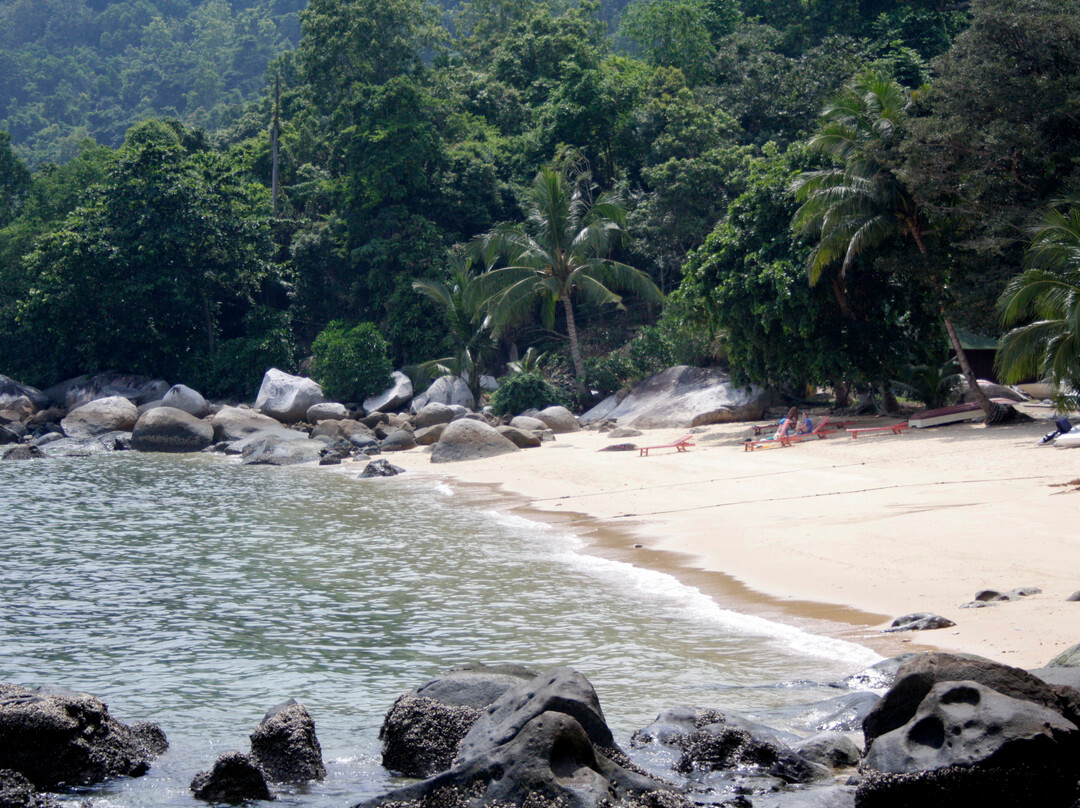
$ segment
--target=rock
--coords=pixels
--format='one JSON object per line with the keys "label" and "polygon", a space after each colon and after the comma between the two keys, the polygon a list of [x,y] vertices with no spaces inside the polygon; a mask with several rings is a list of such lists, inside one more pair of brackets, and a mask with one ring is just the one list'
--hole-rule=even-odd
{"label": "rock", "polygon": [[262,771],[268,780],[273,782],[296,783],[325,779],[326,771],[322,758],[321,747],[316,736],[314,721],[302,704],[290,699],[267,712],[259,726],[250,736],[251,744],[251,758]]}
{"label": "rock", "polygon": [[211,413],[209,405],[203,396],[193,389],[182,384],[178,384],[171,387],[161,399],[161,406],[174,408],[187,413],[198,419],[204,418]]}
{"label": "rock", "polygon": [[72,438],[62,437],[48,442],[49,456],[70,457],[85,457],[115,451],[122,451],[130,448],[130,432],[115,431],[87,438]]}
{"label": "rock", "polygon": [[627,395],[613,407],[606,400],[581,416],[580,421],[584,425],[605,418],[616,418],[620,425],[641,429],[654,428],[680,428],[735,421],[760,419],[770,399],[759,387],[741,388],[733,386],[728,375],[718,370],[675,365],[635,385]]}
{"label": "rock", "polygon": [[195,798],[213,803],[237,804],[249,800],[270,800],[271,796],[265,777],[252,758],[237,751],[222,754],[215,762],[211,771],[200,771],[194,777],[189,787]]}
{"label": "rock", "polygon": [[[1031,400],[1029,396],[1011,387],[1002,385],[983,379],[978,379],[977,384],[989,398],[1005,398],[1015,402],[1022,402]],[[962,396],[961,401],[966,403],[975,401],[975,397],[965,379],[962,383]]]}
{"label": "rock", "polygon": [[413,398],[413,386],[409,377],[400,371],[393,371],[392,375],[393,383],[388,389],[379,394],[365,399],[362,404],[364,412],[369,415],[376,412],[387,412],[399,410]]}
{"label": "rock", "polygon": [[47,795],[37,793],[32,783],[26,778],[17,772],[9,769],[0,769],[0,808],[59,808],[60,804],[51,797]]}
{"label": "rock", "polygon": [[607,437],[612,438],[624,438],[641,436],[644,433],[639,430],[626,427],[618,427],[609,431]]}
{"label": "rock", "polygon": [[976,593],[973,601],[984,603],[1014,601],[1022,598],[1041,593],[1041,589],[1034,587],[1021,587],[1005,592],[1001,592],[991,589],[984,589]]}
{"label": "rock", "polygon": [[280,424],[277,420],[248,408],[225,406],[211,417],[215,442],[227,442],[240,441],[260,431],[280,429]]}
{"label": "rock", "polygon": [[436,402],[430,402],[415,413],[414,421],[416,428],[422,428],[431,426],[437,424],[445,424],[449,423],[454,419],[455,413],[453,409],[447,405]]}
{"label": "rock", "polygon": [[554,433],[561,434],[581,431],[581,426],[576,417],[565,407],[554,405],[546,408],[537,413],[535,417]]}
{"label": "rock", "polygon": [[44,459],[48,456],[38,446],[32,445],[21,444],[12,447],[3,452],[1,460],[27,460]]}
{"label": "rock", "polygon": [[385,424],[389,423],[389,414],[381,412],[375,412],[357,420],[360,423],[372,430],[380,424]]}
{"label": "rock", "polygon": [[413,432],[405,429],[396,429],[389,433],[385,439],[381,441],[380,446],[383,452],[405,451],[416,448],[417,444]]}
{"label": "rock", "polygon": [[43,392],[51,401],[64,406],[70,411],[94,400],[115,396],[126,398],[136,405],[162,398],[171,386],[168,382],[139,375],[113,372],[106,372],[91,376],[81,376],[62,382],[47,389]]}
{"label": "rock", "polygon": [[485,423],[463,418],[448,425],[432,451],[431,463],[459,462],[496,456],[511,452],[521,451],[516,445],[493,428]]}
{"label": "rock", "polygon": [[511,419],[509,426],[513,427],[520,430],[531,432],[542,432],[548,428],[546,423],[536,418],[523,415],[518,415]]}
{"label": "rock", "polygon": [[1051,661],[1047,663],[1046,667],[1080,667],[1080,642],[1070,647],[1061,653],[1054,657]]}
{"label": "rock", "polygon": [[903,663],[916,657],[916,654],[908,653],[880,661],[869,667],[847,677],[834,685],[855,690],[882,690],[888,688],[894,683],[897,672]]}
{"label": "rock", "polygon": [[157,407],[162,406],[162,400],[160,399],[138,405],[137,410],[138,414],[140,417],[146,412]]}
{"label": "rock", "polygon": [[360,478],[383,477],[391,477],[405,472],[405,469],[393,465],[384,459],[378,459],[369,462],[359,476]]}
{"label": "rock", "polygon": [[111,716],[105,704],[91,695],[53,687],[32,690],[15,685],[0,684],[0,768],[18,771],[39,789],[53,789],[63,786],[90,785],[116,776],[140,776],[146,773],[153,756],[131,729]]}
{"label": "rock", "polygon": [[468,417],[474,414],[468,409],[460,405],[452,404],[448,405],[453,415],[452,421],[463,417]]}
{"label": "rock", "polygon": [[167,406],[163,406],[148,411],[141,416],[136,423],[132,435],[131,443],[134,450],[148,452],[166,452],[179,453],[200,451],[213,443],[214,431],[211,424],[179,409]]}
{"label": "rock", "polygon": [[26,398],[32,403],[35,410],[41,410],[47,408],[50,403],[49,397],[36,388],[16,381],[5,375],[0,374],[0,409],[8,409],[15,402],[22,398]]}
{"label": "rock", "polygon": [[160,726],[151,722],[134,722],[128,726],[134,735],[152,757],[158,757],[170,748],[167,736]]}
{"label": "rock", "polygon": [[64,432],[70,437],[80,438],[91,437],[115,431],[131,431],[138,417],[137,407],[130,401],[122,396],[111,396],[91,401],[71,411],[61,422]]}
{"label": "rock", "polygon": [[28,423],[32,425],[58,424],[67,411],[57,407],[50,407],[44,410],[40,410],[28,419]]}
{"label": "rock", "polygon": [[21,437],[17,431],[7,426],[0,426],[0,445],[14,444],[21,442]]}
{"label": "rock", "polygon": [[294,423],[305,419],[308,409],[314,405],[325,401],[322,389],[318,384],[309,378],[288,374],[272,367],[264,375],[255,403],[255,409],[283,423]]}
{"label": "rock", "polygon": [[21,422],[28,419],[37,412],[37,408],[28,396],[19,396],[6,404],[0,411],[0,422],[4,423]]}
{"label": "rock", "polygon": [[842,732],[824,732],[794,743],[792,749],[802,757],[813,762],[833,769],[857,766],[861,757],[861,750],[850,737]]}
{"label": "rock", "polygon": [[860,806],[911,805],[927,806],[964,805],[1010,805],[1071,806],[1078,796],[1075,758],[1080,750],[1080,729],[1057,712],[1027,700],[1013,698],[974,681],[947,681],[933,685],[907,723],[875,738],[862,761],[867,776],[858,789],[857,802]]}
{"label": "rock", "polygon": [[242,465],[266,465],[285,466],[308,462],[317,462],[325,445],[321,440],[312,440],[300,433],[280,428],[259,432],[233,444],[231,448],[242,455]]}
{"label": "rock", "polygon": [[313,438],[325,437],[331,440],[345,440],[356,445],[356,438],[362,442],[373,443],[375,439],[374,431],[359,421],[340,419],[342,420],[324,420],[319,422],[309,435]]}
{"label": "rock", "polygon": [[489,665],[474,662],[452,668],[447,672],[429,680],[412,691],[413,695],[433,699],[442,703],[483,708],[493,703],[510,690],[537,678],[538,674],[530,668],[514,664]]}
{"label": "rock", "polygon": [[817,732],[853,732],[861,730],[866,716],[876,707],[881,697],[870,691],[856,691],[833,698],[824,700],[808,706],[803,714],[791,719],[792,725],[802,729]]}
{"label": "rock", "polygon": [[379,735],[383,745],[382,766],[403,776],[425,778],[449,769],[457,755],[459,744],[481,714],[480,710],[470,706],[446,704],[432,699],[405,694],[398,698],[385,717]]}
{"label": "rock", "polygon": [[415,397],[412,402],[410,408],[413,413],[418,413],[423,407],[432,402],[448,405],[456,404],[471,410],[475,410],[476,402],[467,384],[461,377],[446,375],[435,380],[424,393]]}
{"label": "rock", "polygon": [[1066,602],[1080,602],[1080,589],[1066,598]]}
{"label": "rock", "polygon": [[885,632],[935,630],[955,626],[954,622],[939,615],[928,613],[913,613],[894,619]]}
{"label": "rock", "polygon": [[349,419],[350,415],[349,411],[343,404],[335,402],[324,402],[313,405],[309,407],[305,415],[305,419],[308,423],[317,424],[322,421],[335,421]]}
{"label": "rock", "polygon": [[430,445],[437,443],[446,427],[446,423],[438,423],[430,426],[417,429],[414,434],[415,444],[422,446]]}
{"label": "rock", "polygon": [[517,428],[513,426],[500,426],[495,428],[499,434],[508,439],[519,448],[533,448],[541,446],[542,442],[538,433]]}

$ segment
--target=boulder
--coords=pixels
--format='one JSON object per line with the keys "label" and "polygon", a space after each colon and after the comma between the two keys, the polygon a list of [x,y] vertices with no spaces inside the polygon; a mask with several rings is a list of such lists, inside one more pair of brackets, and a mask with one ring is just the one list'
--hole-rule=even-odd
{"label": "boulder", "polygon": [[644,434],[639,430],[626,427],[618,427],[609,431],[607,437],[612,438],[622,438],[637,437]]}
{"label": "boulder", "polygon": [[311,438],[325,437],[331,440],[346,440],[355,444],[355,439],[359,438],[372,443],[375,438],[374,432],[361,422],[348,419],[340,419],[338,420],[320,420],[310,434]]}
{"label": "boulder", "polygon": [[36,388],[16,381],[5,375],[0,374],[0,409],[8,409],[15,402],[21,398],[26,398],[33,404],[35,411],[47,408],[50,403],[49,397]]}
{"label": "boulder", "polygon": [[5,460],[29,460],[44,459],[48,456],[38,446],[32,445],[20,444],[9,448],[4,451],[0,459]]}
{"label": "boulder", "polygon": [[305,415],[305,419],[308,423],[317,424],[322,421],[332,421],[349,419],[350,415],[349,411],[343,404],[335,402],[324,402],[313,405],[309,407]]}
{"label": "boulder", "polygon": [[791,746],[800,756],[810,761],[833,769],[858,766],[861,756],[861,750],[849,736],[842,732],[824,732],[796,742]]}
{"label": "boulder", "polygon": [[139,451],[183,453],[200,451],[213,443],[214,431],[211,424],[179,409],[167,406],[162,406],[145,412],[134,425],[131,441],[132,448]]}
{"label": "boulder", "polygon": [[72,410],[61,422],[64,431],[69,437],[82,438],[91,437],[115,431],[132,431],[138,417],[137,406],[123,396],[111,396],[93,400]]}
{"label": "boulder", "polygon": [[400,371],[393,371],[392,376],[393,384],[386,390],[363,401],[362,406],[365,413],[369,415],[376,412],[387,412],[399,410],[413,398],[413,386],[409,377]]}
{"label": "boulder", "polygon": [[581,431],[581,426],[575,416],[565,407],[554,405],[546,408],[537,413],[535,417],[554,433],[559,434]]}
{"label": "boulder", "polygon": [[422,428],[432,426],[436,424],[445,424],[451,422],[455,416],[455,411],[448,405],[437,402],[430,402],[416,412],[414,419],[415,428]]}
{"label": "boulder", "polygon": [[405,472],[405,469],[396,466],[384,459],[378,459],[369,462],[360,474],[359,478],[386,477],[395,476]]}
{"label": "boulder", "polygon": [[314,722],[305,708],[294,700],[290,699],[267,712],[260,724],[250,736],[251,746],[250,756],[271,782],[296,783],[325,779],[326,773],[319,742],[316,736]]}
{"label": "boulder", "polygon": [[37,408],[31,400],[25,396],[19,396],[6,404],[0,411],[0,423],[24,422],[37,412]]}
{"label": "boulder", "polygon": [[385,452],[400,451],[405,451],[416,448],[417,444],[413,432],[405,429],[395,429],[387,435],[387,437],[381,441],[380,446],[381,450]]}
{"label": "boulder", "polygon": [[[977,384],[989,398],[1004,398],[1016,402],[1031,401],[1031,397],[1011,387],[1001,385],[985,379],[978,379]],[[962,383],[962,401],[966,403],[975,401],[975,397],[967,383],[965,378]]]}
{"label": "boulder", "polygon": [[1061,653],[1054,657],[1051,661],[1047,663],[1046,667],[1080,667],[1080,642],[1070,647]]}
{"label": "boulder", "polygon": [[426,405],[433,402],[448,405],[459,405],[471,410],[475,409],[476,403],[467,383],[461,378],[457,376],[445,375],[435,380],[424,393],[415,397],[412,401],[410,408],[413,413],[417,413]]}
{"label": "boulder", "polygon": [[528,432],[542,432],[548,428],[547,424],[537,418],[523,415],[518,415],[511,419],[509,426]]}
{"label": "boulder", "polygon": [[942,616],[929,613],[912,613],[894,619],[888,628],[884,629],[884,632],[935,630],[955,626],[954,622]]}
{"label": "boulder", "polygon": [[733,386],[728,375],[718,370],[675,365],[635,385],[627,395],[612,406],[610,400],[606,400],[581,416],[580,423],[587,424],[608,418],[617,419],[619,425],[641,429],[654,428],[679,428],[735,421],[761,419],[770,398],[757,386],[746,388]]}
{"label": "boulder", "polygon": [[13,425],[0,425],[0,445],[15,444],[21,442],[21,436],[17,430],[10,427]]}
{"label": "boulder", "polygon": [[266,465],[285,466],[308,462],[317,462],[320,458],[320,453],[326,444],[321,440],[311,440],[304,434],[280,428],[259,432],[233,444],[231,449],[240,453],[243,465]]}
{"label": "boulder", "polygon": [[519,448],[534,448],[542,445],[541,438],[537,432],[523,430],[512,426],[500,426],[495,428],[502,436],[508,439]]}
{"label": "boulder", "polygon": [[159,725],[143,721],[130,724],[129,728],[136,738],[151,755],[155,757],[159,756],[169,749],[169,743],[165,733]]}
{"label": "boulder", "polygon": [[373,429],[380,424],[385,424],[389,423],[389,414],[382,412],[374,412],[357,420],[369,429]]}
{"label": "boulder", "polygon": [[248,408],[225,406],[211,417],[215,442],[230,442],[242,440],[258,432],[280,428],[280,424],[277,420]]}
{"label": "boulder", "polygon": [[493,428],[485,423],[468,419],[461,419],[448,425],[432,451],[431,463],[459,462],[496,456],[511,452],[521,451],[516,445]]}
{"label": "boulder", "polygon": [[864,756],[862,767],[867,776],[858,789],[857,804],[870,808],[877,806],[917,805],[923,808],[963,805],[1011,805],[1072,806],[1079,795],[1077,757],[1080,752],[1080,729],[1056,711],[1024,699],[1013,698],[972,680],[940,682],[931,687],[907,723],[875,738]]}
{"label": "boulder", "polygon": [[446,423],[438,423],[430,426],[417,429],[414,434],[414,438],[417,445],[423,446],[430,445],[437,443],[446,427]]}
{"label": "boulder", "polygon": [[264,375],[255,403],[255,409],[283,423],[295,423],[305,419],[308,409],[314,405],[325,401],[322,389],[318,384],[309,378],[288,374],[272,367]]}
{"label": "boulder", "polygon": [[16,770],[39,789],[53,789],[63,786],[90,785],[116,776],[140,776],[146,773],[154,756],[130,728],[113,717],[104,703],[91,695],[54,687],[45,687],[34,690],[15,685],[0,684],[0,769]]}
{"label": "boulder", "polygon": [[448,405],[453,415],[453,420],[455,420],[463,417],[467,417],[473,414],[470,410],[460,405],[452,404]]}
{"label": "boulder", "polygon": [[266,780],[261,770],[252,758],[237,751],[231,751],[220,756],[215,762],[211,770],[197,772],[190,784],[190,789],[195,798],[212,803],[238,804],[250,800],[270,800],[271,796]]}
{"label": "boulder", "polygon": [[37,793],[32,783],[26,778],[17,772],[9,769],[0,769],[0,808],[60,808],[60,804],[48,795]]}
{"label": "boulder", "polygon": [[105,372],[91,376],[81,376],[70,379],[46,389],[43,393],[54,403],[63,405],[70,411],[94,400],[116,396],[126,398],[136,405],[162,398],[171,386],[168,382],[140,375],[114,372]]}
{"label": "boulder", "polygon": [[49,456],[70,457],[85,457],[115,451],[129,450],[131,433],[124,431],[114,431],[90,437],[78,438],[61,437],[48,442]]}
{"label": "boulder", "polygon": [[195,390],[182,384],[178,384],[171,387],[161,399],[161,406],[174,408],[187,413],[196,418],[203,418],[210,414],[210,408],[205,398]]}

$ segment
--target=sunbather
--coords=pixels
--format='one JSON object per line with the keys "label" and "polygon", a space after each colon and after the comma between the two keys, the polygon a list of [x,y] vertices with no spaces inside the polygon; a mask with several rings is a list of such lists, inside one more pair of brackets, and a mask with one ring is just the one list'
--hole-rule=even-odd
{"label": "sunbather", "polygon": [[795,434],[806,434],[813,431],[813,424],[808,412],[805,411],[800,414]]}
{"label": "sunbather", "polygon": [[786,416],[780,423],[776,432],[773,437],[774,441],[788,436],[794,434],[797,428],[798,411],[797,407],[792,407],[788,412]]}

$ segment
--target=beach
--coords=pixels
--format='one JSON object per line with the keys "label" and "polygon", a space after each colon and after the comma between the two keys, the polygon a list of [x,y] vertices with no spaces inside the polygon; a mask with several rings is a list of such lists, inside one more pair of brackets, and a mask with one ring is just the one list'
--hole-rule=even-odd
{"label": "beach", "polygon": [[[1079,454],[1038,444],[1049,422],[987,428],[977,422],[853,439],[844,431],[789,447],[744,452],[742,442],[753,433],[745,423],[701,427],[690,450],[656,449],[643,458],[638,451],[600,452],[609,444],[665,445],[685,436],[687,429],[649,429],[639,437],[615,439],[594,430],[559,435],[541,447],[477,461],[433,465],[423,449],[390,455],[396,465],[455,484],[493,485],[522,514],[575,529],[592,538],[590,551],[651,568],[663,568],[729,607],[861,642],[885,655],[929,648],[976,654],[1017,667],[1038,668],[1080,639],[1080,602],[1066,602],[1080,587],[1080,544],[1073,527],[1080,521]],[[895,616],[927,611],[953,620],[954,627],[920,632],[882,633]],[[966,607],[981,589],[1008,590],[1037,587],[1041,592],[979,608]],[[864,418],[861,425],[874,426],[891,421]]]}

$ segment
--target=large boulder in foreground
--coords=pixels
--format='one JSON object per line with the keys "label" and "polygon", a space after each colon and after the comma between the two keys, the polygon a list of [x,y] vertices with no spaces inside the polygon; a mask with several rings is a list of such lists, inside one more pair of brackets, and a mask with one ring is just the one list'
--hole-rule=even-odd
{"label": "large boulder in foreground", "polygon": [[60,423],[68,437],[85,438],[116,431],[131,432],[138,418],[138,411],[136,405],[123,396],[111,396],[91,401],[71,411]]}
{"label": "large boulder in foreground", "polygon": [[250,800],[270,800],[271,796],[266,780],[261,770],[252,758],[237,751],[231,751],[220,756],[215,762],[211,770],[197,772],[190,785],[190,790],[195,798],[212,803],[238,804]]}
{"label": "large boulder in foreground", "polygon": [[607,418],[616,419],[619,425],[637,428],[685,428],[716,423],[760,419],[768,402],[766,394],[754,385],[749,388],[733,386],[728,375],[719,370],[676,365],[640,382],[622,399],[609,398],[581,416],[580,423],[585,424]]}
{"label": "large boulder in foreground", "polygon": [[115,776],[140,776],[146,773],[155,754],[142,740],[141,735],[112,716],[103,702],[91,695],[51,687],[32,690],[16,685],[0,684],[0,769],[11,769],[23,775],[39,789],[53,789],[61,786],[90,785]]}
{"label": "large boulder in foreground", "polygon": [[393,412],[399,410],[413,398],[413,384],[407,375],[400,371],[395,370],[392,374],[393,383],[389,388],[380,393],[367,398],[361,403],[366,415],[376,412]]}
{"label": "large boulder in foreground", "polygon": [[453,422],[448,425],[435,445],[431,457],[431,463],[458,462],[492,457],[520,450],[515,444],[486,423],[470,419],[462,419]]}
{"label": "large boulder in foreground", "polygon": [[205,398],[197,391],[183,384],[178,384],[171,387],[161,399],[161,406],[174,408],[185,412],[197,418],[204,418],[210,413],[210,407]]}
{"label": "large boulder in foreground", "polygon": [[476,403],[467,383],[459,376],[445,375],[435,380],[424,393],[417,396],[412,400],[411,409],[412,413],[418,413],[423,407],[432,402],[447,405],[459,405],[471,410],[475,409]]}
{"label": "large boulder in foreground", "polygon": [[321,386],[310,378],[291,375],[272,367],[264,375],[255,403],[256,410],[283,423],[295,423],[305,419],[308,409],[314,405],[326,401]]}
{"label": "large boulder in foreground", "polygon": [[131,442],[132,448],[139,451],[181,453],[201,451],[213,442],[214,432],[211,424],[179,409],[166,406],[162,406],[147,411],[139,418],[134,427]]}
{"label": "large boulder in foreground", "polygon": [[298,783],[325,778],[326,772],[319,742],[316,735],[314,722],[304,706],[291,699],[269,710],[260,724],[250,736],[251,744],[251,757],[271,782]]}

